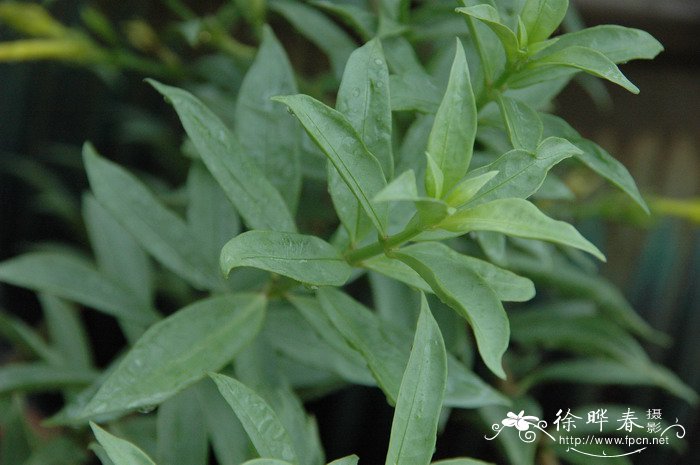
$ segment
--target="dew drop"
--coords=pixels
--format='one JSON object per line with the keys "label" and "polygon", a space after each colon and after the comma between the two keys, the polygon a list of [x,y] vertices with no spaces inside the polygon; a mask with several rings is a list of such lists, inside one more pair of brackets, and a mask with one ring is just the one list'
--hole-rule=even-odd
{"label": "dew drop", "polygon": [[148,405],[138,408],[138,412],[143,414],[147,414],[155,410],[156,409],[156,405]]}
{"label": "dew drop", "polygon": [[378,58],[374,60],[374,63],[379,66],[381,66],[383,63],[384,62],[380,59]]}

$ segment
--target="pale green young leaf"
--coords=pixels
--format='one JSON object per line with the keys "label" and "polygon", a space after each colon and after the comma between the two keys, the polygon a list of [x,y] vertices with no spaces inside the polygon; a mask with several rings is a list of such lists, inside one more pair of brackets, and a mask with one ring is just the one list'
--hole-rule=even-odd
{"label": "pale green young leaf", "polygon": [[248,226],[252,228],[291,231],[297,230],[293,218],[282,196],[266,178],[255,162],[243,152],[241,145],[224,123],[198,99],[185,90],[168,86],[149,79],[150,84],[166,97],[176,110],[184,128],[210,172],[221,186]]}
{"label": "pale green young leaf", "polygon": [[269,231],[254,230],[243,233],[230,240],[221,251],[220,265],[223,272],[227,275],[233,268],[242,266],[258,268],[286,276],[301,282],[313,285],[342,285],[349,279],[352,269],[345,261],[337,249],[330,244],[315,236]]}
{"label": "pale green young leaf", "polygon": [[488,171],[481,174],[467,178],[455,185],[445,198],[445,202],[452,207],[459,208],[468,202],[493,178],[500,172],[496,171]]}
{"label": "pale green young leaf", "polygon": [[587,240],[571,225],[562,221],[553,220],[540,211],[534,204],[523,199],[509,198],[497,200],[471,208],[466,208],[443,220],[439,227],[454,232],[464,233],[472,231],[493,231],[521,238],[543,240],[577,248],[590,253],[599,259],[604,261],[605,257],[594,245]]}
{"label": "pale green young leaf", "polygon": [[656,386],[661,388],[693,405],[698,402],[698,394],[677,377],[674,373],[662,366],[650,363],[629,365],[614,360],[596,359],[578,359],[553,363],[545,366],[535,371],[529,376],[522,380],[523,387],[528,389],[535,385],[550,382],[572,382],[584,384],[607,385],[607,384],[641,386]]}
{"label": "pale green young leaf", "polygon": [[452,209],[443,201],[435,198],[420,196],[417,188],[415,175],[413,170],[408,170],[396,178],[377,194],[374,199],[375,202],[390,202],[394,201],[403,202],[410,202],[414,204],[418,212],[422,223],[431,225],[437,223],[446,216]]}
{"label": "pale green young leaf", "polygon": [[432,456],[436,441],[437,428],[443,401],[447,379],[447,356],[443,338],[437,323],[430,312],[425,296],[422,296],[421,310],[409,359],[402,378],[392,424],[390,440],[386,460],[386,465],[428,465]]}
{"label": "pale green young leaf", "polygon": [[374,36],[377,29],[377,18],[369,11],[353,4],[339,4],[326,0],[312,0],[310,3],[319,8],[328,12],[337,17],[360,35],[363,39],[368,41]]}
{"label": "pale green young leaf", "polygon": [[526,87],[536,83],[550,80],[582,71],[607,80],[618,85],[635,94],[639,93],[639,89],[625,77],[616,65],[602,53],[587,47],[577,46],[572,46],[555,52],[541,56],[529,62],[523,68],[508,79],[508,84],[513,88]]}
{"label": "pale green young leaf", "polygon": [[46,294],[40,294],[39,298],[52,345],[59,353],[65,365],[77,368],[90,368],[92,364],[92,355],[87,335],[80,319],[77,308],[56,297]]}
{"label": "pale green young leaf", "polygon": [[98,373],[90,369],[78,369],[70,367],[56,366],[51,366],[44,363],[13,363],[0,367],[0,395],[16,392],[32,392],[36,391],[47,392],[66,387],[81,387],[89,384],[97,378]]}
{"label": "pale green young leaf", "polygon": [[522,150],[515,150],[508,152],[489,164],[471,172],[468,179],[473,179],[493,171],[498,171],[497,175],[493,176],[469,201],[468,206],[475,206],[494,200],[513,197],[520,198],[527,198],[536,192],[542,185],[550,169],[563,160],[581,152],[581,150],[566,140],[554,137],[550,137],[541,142],[534,155]]}
{"label": "pale green young leaf", "polygon": [[498,296],[480,276],[460,260],[457,260],[448,247],[432,243],[433,247],[428,247],[424,244],[415,245],[394,252],[395,257],[410,266],[428,283],[439,298],[467,320],[473,329],[481,357],[493,373],[502,378],[506,376],[501,365],[501,358],[508,345],[509,335],[509,326],[507,317]]}
{"label": "pale green young leaf", "polygon": [[91,195],[87,194],[83,198],[83,217],[99,270],[112,279],[119,282],[145,305],[150,307],[153,297],[153,279],[151,265],[148,257],[131,233],[124,229],[114,216]]}
{"label": "pale green young leaf", "polygon": [[516,61],[520,53],[520,45],[514,32],[503,23],[498,12],[493,6],[486,4],[477,5],[457,8],[456,11],[467,16],[480,21],[491,29],[499,39],[505,52],[508,62],[513,63]]}
{"label": "pale green young leaf", "polygon": [[197,397],[197,393],[194,386],[177,393],[168,399],[159,406],[157,416],[157,460],[159,465],[206,465],[208,461],[208,439],[203,416]]}
{"label": "pale green young leaf", "polygon": [[202,251],[192,233],[183,220],[168,209],[135,177],[117,165],[99,156],[91,145],[86,144],[83,149],[83,157],[91,187],[97,199],[134,237],[140,244],[165,266],[198,288],[209,289],[217,287],[221,279],[213,271],[210,259]]}
{"label": "pale green young leaf", "polygon": [[266,177],[282,196],[292,213],[296,211],[301,187],[300,142],[301,133],[297,123],[286,115],[281,105],[270,100],[272,96],[298,93],[292,68],[283,48],[269,27],[265,26],[263,30],[263,39],[255,60],[248,71],[242,83],[238,96],[235,116],[236,132],[244,154],[253,158]]}
{"label": "pale green young leaf", "polygon": [[378,230],[384,234],[386,229],[386,207],[374,204],[371,199],[387,184],[381,166],[377,160],[369,151],[359,135],[350,123],[341,113],[306,95],[295,95],[274,98],[288,106],[301,122],[307,132],[325,154]]}
{"label": "pale green young leaf", "polygon": [[568,7],[568,0],[526,0],[522,10],[520,14],[520,18],[527,32],[528,43],[532,44],[545,40],[556,30],[564,18]]}
{"label": "pale green young leaf", "polygon": [[[389,79],[387,66],[380,40],[374,39],[352,53],[348,61],[338,92],[336,103],[337,110],[344,115],[363,141],[369,151],[379,162],[388,178],[393,176],[393,159],[391,142],[392,124],[389,90]],[[371,229],[369,218],[363,213],[362,207],[331,162],[328,167],[328,181],[329,189],[335,208],[353,243],[362,240]]]}
{"label": "pale green young leaf", "polygon": [[663,46],[647,32],[617,25],[600,25],[557,36],[543,53],[547,54],[562,50],[572,46],[581,46],[593,49],[601,53],[614,63],[624,63],[636,59],[653,59],[663,50]]}
{"label": "pale green young leaf", "polygon": [[435,198],[441,198],[444,191],[445,179],[444,173],[434,157],[429,152],[425,152],[426,159],[425,184],[425,189],[428,196]]}
{"label": "pale green young leaf", "polygon": [[328,465],[358,465],[359,459],[359,457],[355,455],[352,455],[344,457],[335,460],[332,462],[328,463]]}
{"label": "pale green young leaf", "polygon": [[437,185],[433,186],[428,182],[425,187],[434,187],[428,190],[428,196],[439,198],[461,180],[466,173],[471,160],[477,125],[477,116],[475,100],[471,85],[469,70],[461,42],[456,40],[456,51],[446,91],[437,113],[428,141],[427,151],[440,168],[444,178],[444,182],[440,190]]}
{"label": "pale green young leaf", "polygon": [[255,294],[240,294],[235,295],[224,295],[199,301],[184,308],[162,321],[150,327],[109,376],[82,412],[82,416],[87,417],[114,412],[119,412],[155,405],[204,377],[207,371],[218,370],[227,363],[256,336],[264,320],[265,297]]}
{"label": "pale green young leaf", "polygon": [[537,112],[526,104],[518,100],[502,95],[498,95],[497,101],[505,127],[514,148],[525,150],[531,152],[535,152],[541,140],[543,131],[543,125]]}
{"label": "pale green young leaf", "polygon": [[141,450],[130,442],[115,436],[109,433],[91,421],[90,426],[96,438],[114,465],[155,465],[155,463]]}
{"label": "pale green young leaf", "polygon": [[64,298],[71,301],[77,302],[118,318],[146,324],[154,323],[158,317],[154,311],[146,307],[127,290],[100,273],[89,263],[77,257],[53,252],[37,252],[20,256],[0,263],[0,281]]}
{"label": "pale green young leaf", "polygon": [[235,209],[219,185],[203,165],[198,162],[193,162],[188,173],[187,186],[188,201],[187,208],[187,219],[188,225],[199,242],[201,248],[205,250],[208,257],[212,257],[217,263],[222,248],[226,242],[239,233],[241,228],[239,217]]}
{"label": "pale green young leaf", "polygon": [[269,3],[269,9],[281,15],[301,34],[326,54],[331,62],[331,66],[335,75],[339,80],[342,75],[347,59],[357,46],[347,33],[328,18],[314,9],[302,3],[288,0],[274,0]]}
{"label": "pale green young leaf", "polygon": [[223,397],[237,415],[259,455],[297,463],[297,456],[291,439],[288,432],[281,423],[279,418],[267,402],[253,390],[234,379],[220,374],[211,373],[210,377],[214,380]]}

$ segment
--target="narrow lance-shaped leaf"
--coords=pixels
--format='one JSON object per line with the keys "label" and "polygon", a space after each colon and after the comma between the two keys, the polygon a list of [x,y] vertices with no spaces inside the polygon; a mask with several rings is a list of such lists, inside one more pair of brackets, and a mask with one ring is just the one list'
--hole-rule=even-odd
{"label": "narrow lance-shaped leaf", "polygon": [[139,448],[130,442],[115,436],[109,433],[91,421],[90,425],[95,436],[100,444],[104,449],[110,460],[116,465],[155,465],[155,463]]}
{"label": "narrow lance-shaped leaf", "polygon": [[297,463],[297,458],[289,434],[280,421],[277,415],[262,397],[253,390],[234,379],[220,374],[210,374],[224,398],[237,415],[258,453],[262,456],[288,461],[292,463]]}
{"label": "narrow lance-shaped leaf", "polygon": [[438,243],[424,243],[407,247],[393,253],[395,257],[409,265],[429,284],[438,297],[468,321],[473,330],[482,359],[493,373],[502,378],[506,376],[501,365],[501,358],[507,347],[510,334],[508,320],[502,305],[495,293],[481,277],[454,257],[448,247]]}
{"label": "narrow lance-shaped leaf", "polygon": [[256,163],[244,154],[240,144],[222,121],[198,99],[185,90],[168,86],[149,80],[151,84],[173,104],[184,128],[208,169],[222,187],[249,227],[257,229],[266,229],[286,231],[296,231],[292,216],[281,195],[266,178]]}
{"label": "narrow lance-shaped leaf", "polygon": [[253,158],[271,183],[282,195],[292,213],[296,210],[301,187],[300,142],[301,133],[297,123],[286,115],[283,106],[271,101],[271,97],[283,94],[295,94],[297,90],[293,71],[283,48],[269,27],[265,26],[263,30],[263,39],[255,60],[244,78],[238,96],[235,116],[236,130],[244,154]]}
{"label": "narrow lance-shaped leaf", "polygon": [[260,329],[264,318],[265,299],[262,295],[241,294],[237,295],[224,295],[199,301],[184,308],[162,321],[152,326],[133,347],[106,380],[82,412],[83,418],[111,412],[118,412],[155,405],[204,377],[207,371],[218,370],[227,363],[252,340]]}
{"label": "narrow lance-shaped leaf", "polygon": [[392,425],[389,447],[386,459],[386,465],[427,465],[432,457],[435,445],[438,423],[441,412],[447,377],[447,355],[441,332],[429,309],[425,296],[422,296],[421,312],[419,317],[412,350],[402,379]]}
{"label": "narrow lance-shaped leaf", "polygon": [[287,105],[302,123],[307,132],[328,158],[380,233],[385,234],[386,226],[386,206],[373,204],[372,199],[387,184],[379,162],[369,151],[353,127],[341,113],[306,95],[282,96],[275,99]]}
{"label": "narrow lance-shaped leaf", "polygon": [[527,0],[524,5],[520,15],[523,24],[527,32],[528,42],[533,43],[541,42],[549,37],[558,27],[564,18],[568,7],[568,0]]}
{"label": "narrow lance-shaped leaf", "polygon": [[492,231],[529,239],[535,239],[553,242],[577,248],[590,253],[604,262],[605,257],[594,245],[587,240],[571,225],[562,221],[553,220],[540,211],[535,205],[523,199],[512,198],[496,200],[476,207],[463,210],[447,218],[441,223],[440,227],[453,232],[464,233],[472,231]]}
{"label": "narrow lance-shaped leaf", "polygon": [[508,84],[513,88],[527,87],[533,84],[569,75],[579,71],[583,71],[616,84],[635,94],[639,93],[639,89],[625,77],[615,64],[603,54],[595,50],[580,46],[573,46],[542,56],[530,62],[508,80]]}
{"label": "narrow lance-shaped leaf", "polygon": [[158,409],[156,422],[157,438],[157,458],[159,465],[206,465],[208,461],[208,443],[207,432],[195,388],[191,387],[171,397],[161,404]]}
{"label": "narrow lance-shaped leaf", "polygon": [[426,189],[429,196],[440,198],[444,193],[448,191],[465,175],[470,164],[476,132],[477,116],[474,96],[471,85],[469,72],[464,51],[461,42],[457,39],[455,57],[446,91],[436,115],[433,127],[428,140],[427,152],[432,156],[444,175],[444,183],[441,190],[437,190],[437,186],[427,181]]}
{"label": "narrow lance-shaped leaf", "polygon": [[342,21],[357,33],[365,40],[369,40],[374,37],[377,29],[377,19],[373,13],[359,6],[352,4],[337,4],[327,0],[312,0],[311,4],[330,13]]}
{"label": "narrow lance-shaped leaf", "polygon": [[234,267],[251,266],[286,276],[298,281],[314,285],[330,285],[339,286],[344,284],[350,276],[352,269],[332,245],[315,236],[269,231],[249,231],[235,237],[224,246],[221,255],[221,268],[227,275]]}
{"label": "narrow lance-shaped leaf", "polygon": [[0,366],[0,395],[16,392],[53,391],[59,388],[84,386],[94,381],[99,374],[91,369],[76,369],[71,367],[57,366],[52,366],[42,363],[16,363]]}
{"label": "narrow lance-shaped leaf", "polygon": [[83,150],[84,161],[92,189],[99,202],[130,232],[139,243],[164,265],[199,288],[213,288],[218,286],[219,278],[212,271],[211,262],[197,245],[198,241],[194,237],[184,221],[160,203],[152,193],[132,175],[117,165],[100,157],[90,145],[86,144]]}
{"label": "narrow lance-shaped leaf", "polygon": [[355,455],[352,455],[344,457],[334,460],[335,461],[329,463],[328,465],[357,465],[359,460],[359,457]]}
{"label": "narrow lance-shaped leaf", "polygon": [[[374,39],[352,53],[348,61],[338,93],[336,106],[337,110],[345,116],[367,147],[379,162],[383,171],[390,179],[393,175],[393,160],[391,140],[392,123],[389,90],[389,75],[380,40]],[[369,218],[362,212],[362,207],[333,165],[329,164],[328,184],[330,193],[339,216],[350,236],[351,242],[360,241],[372,227]]]}
{"label": "narrow lance-shaped leaf", "polygon": [[159,317],[151,310],[146,308],[125,289],[94,269],[92,265],[79,258],[68,255],[51,252],[37,252],[20,256],[0,263],[0,281],[61,297],[91,307],[118,318],[148,324],[154,322]]}
{"label": "narrow lance-shaped leaf", "polygon": [[499,95],[497,100],[505,126],[512,144],[515,149],[521,149],[534,152],[540,142],[543,131],[543,125],[536,111],[524,103],[512,98],[503,95]]}
{"label": "narrow lance-shaped leaf", "polygon": [[520,53],[520,48],[517,37],[513,31],[501,22],[500,16],[497,11],[493,6],[486,4],[477,5],[457,8],[456,11],[472,18],[480,21],[490,28],[496,34],[502,45],[508,61],[512,63],[516,61]]}
{"label": "narrow lance-shaped leaf", "polygon": [[77,309],[68,303],[56,297],[40,293],[39,297],[47,326],[53,346],[59,351],[66,365],[78,368],[90,368],[92,364],[92,356],[87,335],[83,326]]}

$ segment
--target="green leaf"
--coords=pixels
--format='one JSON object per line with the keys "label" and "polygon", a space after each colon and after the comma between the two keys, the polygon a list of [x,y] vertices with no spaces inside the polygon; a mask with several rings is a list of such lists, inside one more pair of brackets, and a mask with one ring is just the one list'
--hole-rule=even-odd
{"label": "green leaf", "polygon": [[14,317],[4,310],[0,310],[0,338],[10,343],[16,350],[37,356],[50,365],[60,365],[64,360],[63,354],[47,344],[41,335],[30,326],[22,320]]}
{"label": "green leaf", "polygon": [[616,84],[635,94],[639,93],[639,89],[627,79],[613,62],[600,52],[586,47],[578,46],[572,46],[555,52],[541,56],[525,65],[521,70],[511,76],[507,81],[511,88],[519,88],[568,75],[579,71],[583,71]]}
{"label": "green leaf", "polygon": [[549,170],[558,163],[567,158],[580,153],[580,149],[564,139],[554,137],[550,137],[541,142],[536,151],[534,157],[531,153],[521,150],[514,150],[506,153],[491,163],[470,173],[468,179],[474,179],[493,171],[499,172],[485,183],[481,189],[470,199],[468,206],[475,206],[489,201],[511,197],[526,198],[537,192],[544,182]]}
{"label": "green leaf", "polygon": [[605,262],[605,256],[591,243],[587,240],[571,225],[562,221],[554,220],[545,215],[533,204],[525,200],[513,198],[496,200],[479,206],[462,210],[444,220],[439,226],[449,231],[464,233],[472,231],[492,231],[523,238],[549,241],[577,248],[590,253]]}
{"label": "green leaf", "polygon": [[98,272],[88,263],[79,258],[64,254],[49,252],[38,252],[23,255],[0,263],[0,281],[53,295],[77,302],[121,319],[148,324],[156,320],[157,316],[153,310],[146,308],[128,291]]}
{"label": "green leaf", "polygon": [[285,103],[297,117],[311,137],[328,158],[380,233],[385,234],[386,224],[386,207],[373,204],[371,200],[387,184],[379,162],[369,151],[351,124],[342,114],[307,95],[276,97],[275,100]]}
{"label": "green leaf", "polygon": [[52,391],[58,388],[77,386],[84,386],[94,381],[97,376],[97,372],[87,369],[77,369],[69,367],[55,367],[40,363],[25,364],[20,362],[0,367],[0,395],[17,391],[21,392],[32,391]]}
{"label": "green leaf", "polygon": [[359,460],[359,457],[355,455],[351,455],[341,458],[337,459],[332,462],[331,462],[327,465],[357,465]]}
{"label": "green leaf", "polygon": [[94,423],[91,422],[90,425],[95,436],[104,449],[111,461],[116,465],[155,465],[155,463],[140,449],[131,443],[123,439],[117,437],[104,430]]}
{"label": "green leaf", "polygon": [[81,322],[76,308],[60,299],[46,294],[40,294],[39,297],[52,344],[59,352],[65,365],[80,369],[86,369],[92,367],[92,356],[87,335]]}
{"label": "green leaf", "polygon": [[184,308],[148,329],[109,376],[82,412],[85,417],[152,406],[159,403],[205,376],[207,371],[218,370],[227,363],[254,338],[261,327],[264,318],[265,298],[256,294],[239,294],[214,297],[199,301]]}
{"label": "green leaf", "polygon": [[375,34],[377,27],[377,18],[371,12],[352,4],[338,4],[325,0],[312,0],[310,3],[336,16],[355,31],[365,40],[371,39]]}
{"label": "green leaf", "polygon": [[455,208],[459,208],[468,202],[492,179],[500,172],[496,171],[488,171],[486,172],[463,180],[456,185],[448,194],[445,198],[445,202],[449,205]]}
{"label": "green leaf", "polygon": [[148,82],[169,100],[178,114],[184,128],[208,169],[224,190],[249,227],[257,229],[268,229],[294,232],[296,228],[292,216],[281,195],[264,176],[261,170],[250,157],[246,156],[240,144],[222,121],[198,99],[188,92],[178,88],[167,86],[150,79]]}
{"label": "green leaf", "polygon": [[353,269],[348,265],[335,247],[315,236],[269,231],[248,231],[233,238],[223,248],[220,261],[222,270],[226,275],[235,267],[250,266],[286,276],[301,282],[313,285],[343,285],[349,278]]}
{"label": "green leaf", "polygon": [[207,432],[195,388],[191,387],[169,398],[159,406],[157,417],[157,435],[158,439],[157,448],[157,457],[159,465],[206,465],[208,461],[208,445]]}
{"label": "green leaf", "polygon": [[534,385],[549,382],[572,382],[584,384],[603,384],[657,386],[662,388],[691,404],[697,404],[698,396],[696,392],[685,384],[671,371],[659,365],[651,364],[628,365],[613,360],[591,359],[576,359],[547,365],[535,371],[528,377],[522,380],[522,387],[528,389]]}
{"label": "green leaf", "polygon": [[151,266],[148,257],[135,239],[92,195],[86,194],[83,198],[83,216],[90,241],[99,270],[113,280],[118,282],[145,306],[150,306],[153,299],[153,280]]}
{"label": "green leaf", "polygon": [[269,27],[265,26],[263,30],[263,39],[255,60],[248,71],[242,83],[238,95],[235,118],[237,134],[244,154],[253,158],[267,178],[282,196],[291,211],[295,213],[301,188],[300,143],[301,132],[296,123],[286,115],[282,106],[271,101],[272,96],[298,93],[294,73],[283,48]]}
{"label": "green leaf", "polygon": [[214,380],[224,398],[237,415],[258,453],[262,456],[280,459],[293,463],[297,463],[297,457],[289,434],[274,411],[258,394],[235,379],[219,374],[211,373],[210,377]]}
{"label": "green leaf", "polygon": [[449,459],[437,461],[432,463],[431,465],[494,465],[490,462],[486,462],[479,460],[468,458],[452,458],[454,459]]}
{"label": "green leaf", "polygon": [[[439,107],[442,95],[437,87],[432,81],[429,75],[423,70],[420,72],[409,72],[402,74],[392,74],[390,77],[390,87],[391,107],[393,111],[416,111],[430,114],[436,112]],[[416,92],[415,89],[421,89],[421,92]]]}
{"label": "green leaf", "polygon": [[436,115],[434,123],[428,141],[427,151],[440,168],[444,176],[444,182],[442,189],[438,190],[438,185],[427,182],[426,187],[429,196],[439,198],[461,180],[466,173],[471,160],[477,125],[477,112],[464,50],[459,40],[457,40],[455,58],[453,62],[447,89]]}
{"label": "green leaf", "polygon": [[163,206],[150,191],[133,176],[119,166],[100,157],[91,145],[86,144],[83,149],[83,157],[91,187],[98,200],[134,237],[140,244],[165,266],[197,287],[207,289],[219,286],[220,278],[212,271],[211,262],[198,246],[198,242],[182,219]]}
{"label": "green leaf", "polygon": [[506,377],[501,364],[501,358],[508,345],[509,333],[508,319],[498,297],[483,279],[469,267],[455,257],[448,247],[438,243],[411,245],[393,253],[396,258],[409,265],[428,283],[439,298],[467,320],[473,329],[481,357],[493,373],[502,378]]}
{"label": "green leaf", "polygon": [[541,140],[543,131],[543,125],[537,112],[526,104],[515,99],[503,95],[499,95],[497,100],[503,120],[511,142],[514,148],[525,150],[531,152],[535,152]]}
{"label": "green leaf", "polygon": [[267,458],[259,458],[253,459],[245,462],[241,465],[293,465],[292,463],[282,460]]}
{"label": "green leaf", "polygon": [[[391,142],[392,124],[389,90],[389,79],[387,66],[380,41],[375,39],[353,52],[348,61],[338,93],[336,107],[338,111],[344,115],[363,141],[369,151],[379,162],[383,171],[390,179],[393,175],[393,159]],[[328,180],[329,190],[337,212],[353,243],[363,238],[371,227],[367,217],[362,213],[362,207],[333,165],[329,163],[328,172]]]}
{"label": "green leaf", "polygon": [[604,55],[614,63],[624,63],[636,59],[653,59],[663,50],[663,46],[647,32],[636,29],[615,25],[601,25],[557,36],[543,53],[547,54],[565,49],[572,46],[580,46],[596,50]]}
{"label": "green leaf", "polygon": [[447,377],[447,357],[444,342],[439,328],[428,307],[426,299],[422,296],[421,312],[419,317],[412,350],[402,379],[393,419],[386,464],[427,465],[432,457],[435,445],[438,423],[441,412]]}
{"label": "green leaf", "polygon": [[517,37],[513,31],[501,22],[500,16],[498,12],[493,6],[486,4],[480,4],[473,6],[456,8],[457,12],[480,21],[490,28],[496,35],[500,41],[506,54],[508,62],[514,63],[520,54],[520,48]]}
{"label": "green leaf", "polygon": [[239,420],[223,398],[212,380],[206,378],[195,385],[201,411],[214,454],[218,462],[222,465],[238,465],[249,457],[249,442],[246,434]]}
{"label": "green leaf", "polygon": [[413,170],[408,170],[396,178],[377,194],[373,200],[376,202],[384,202],[401,201],[413,203],[419,214],[420,219],[423,224],[432,225],[438,222],[446,216],[452,210],[444,201],[430,197],[425,197],[418,194],[415,175]]}
{"label": "green leaf", "polygon": [[520,18],[527,32],[528,42],[531,44],[543,41],[549,37],[558,27],[564,18],[568,7],[568,0],[527,0],[524,5],[520,14]]}
{"label": "green leaf", "polygon": [[301,34],[326,54],[330,60],[333,71],[337,79],[342,76],[348,58],[356,47],[354,41],[338,26],[322,14],[310,7],[302,3],[286,0],[274,0],[269,3],[270,9],[280,14]]}

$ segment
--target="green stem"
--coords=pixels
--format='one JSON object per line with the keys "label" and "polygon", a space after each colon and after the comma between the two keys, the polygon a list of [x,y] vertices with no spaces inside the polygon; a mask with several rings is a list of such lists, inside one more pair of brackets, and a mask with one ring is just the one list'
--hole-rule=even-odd
{"label": "green stem", "polygon": [[425,227],[419,226],[410,227],[399,233],[358,249],[349,251],[345,255],[346,260],[352,265],[356,265],[367,259],[380,255],[394,248],[401,246],[424,231]]}

